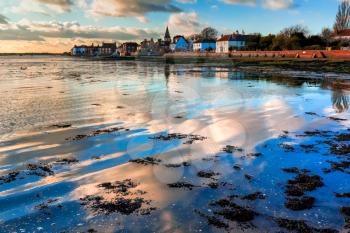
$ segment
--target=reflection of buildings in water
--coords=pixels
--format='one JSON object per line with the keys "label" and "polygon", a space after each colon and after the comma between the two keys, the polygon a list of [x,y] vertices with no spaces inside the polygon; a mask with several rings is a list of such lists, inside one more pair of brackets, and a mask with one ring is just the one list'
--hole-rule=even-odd
{"label": "reflection of buildings in water", "polygon": [[330,90],[332,91],[332,95],[331,99],[333,108],[334,109],[336,113],[342,113],[348,110],[349,108],[349,94],[350,87],[347,82],[342,82],[338,80],[334,80],[330,81],[331,80],[326,80],[321,83],[321,88],[325,89]]}
{"label": "reflection of buildings in water", "polygon": [[170,66],[169,65],[165,65],[164,68],[164,74],[166,83],[166,87],[168,88],[170,73]]}
{"label": "reflection of buildings in water", "polygon": [[243,72],[237,71],[227,71],[225,72],[217,72],[216,78],[217,76],[217,78],[232,79],[243,79],[245,78],[245,74]]}
{"label": "reflection of buildings in water", "polygon": [[347,111],[349,108],[349,97],[347,92],[343,90],[333,90],[332,93],[332,102],[334,110],[338,113],[342,113]]}

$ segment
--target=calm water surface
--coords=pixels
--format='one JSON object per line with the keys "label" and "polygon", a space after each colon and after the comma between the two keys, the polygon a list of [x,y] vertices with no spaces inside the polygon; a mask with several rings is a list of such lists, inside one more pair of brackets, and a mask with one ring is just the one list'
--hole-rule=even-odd
{"label": "calm water surface", "polygon": [[[301,136],[305,131],[328,130],[333,134],[344,132],[350,127],[348,109],[350,83],[279,77],[240,72],[229,67],[212,67],[201,65],[167,65],[155,63],[135,62],[92,61],[60,57],[24,57],[0,57],[0,185],[0,232],[85,232],[93,229],[99,232],[210,232],[232,231],[237,232],[272,232],[287,231],[278,227],[275,218],[304,220],[312,227],[343,230],[344,219],[339,210],[343,206],[350,206],[350,199],[336,197],[334,193],[350,192],[349,168],[325,173],[331,166],[330,161],[348,161],[348,155],[335,156],[321,135]],[[151,201],[148,206],[154,207],[150,213],[144,214],[135,212],[130,214],[96,212],[91,206],[83,205],[81,199],[89,195],[102,196],[106,199],[113,199],[113,193],[97,186],[102,183],[119,181],[130,179],[136,183],[138,191],[129,195]],[[311,174],[321,176],[324,186],[306,194],[315,198],[314,208],[295,212],[285,207],[286,196],[284,192],[288,180],[294,178],[295,174],[283,172],[288,166],[309,169]],[[203,215],[212,216],[216,208],[210,202],[233,195],[247,195],[258,191],[265,195],[265,199],[249,200],[235,199],[237,204],[250,208],[259,214],[251,222],[241,224],[223,219],[230,227],[225,229],[212,226]],[[199,135],[207,138],[189,143],[185,139],[157,140],[153,137],[174,133]],[[132,163],[128,160],[146,157],[161,159],[156,165]],[[183,181],[196,185],[193,189],[171,188],[167,184]],[[217,173],[214,179],[198,177],[197,172],[205,170]],[[243,149],[228,153],[222,151],[229,144]],[[61,162],[62,158],[76,158],[74,162]],[[32,165],[47,166],[48,170],[30,167]],[[259,151],[262,156],[248,156]],[[218,187],[210,187],[212,182],[217,183]],[[183,166],[182,162],[188,162],[189,166]],[[102,129],[115,129],[108,132]],[[346,140],[342,145],[349,145]]]}

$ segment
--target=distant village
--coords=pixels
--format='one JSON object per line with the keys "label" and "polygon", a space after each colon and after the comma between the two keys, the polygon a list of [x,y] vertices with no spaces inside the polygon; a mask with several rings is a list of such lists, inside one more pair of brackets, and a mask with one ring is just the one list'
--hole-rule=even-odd
{"label": "distant village", "polygon": [[183,52],[201,52],[226,53],[234,49],[241,50],[245,48],[247,39],[249,38],[249,35],[244,35],[244,32],[240,33],[237,31],[234,33],[227,35],[221,35],[220,39],[211,38],[211,36],[204,38],[199,35],[195,35],[188,37],[181,35],[177,35],[172,38],[167,26],[164,37],[165,38],[156,40],[152,39],[145,39],[140,44],[135,42],[127,42],[123,43],[118,46],[117,43],[103,43],[100,45],[75,45],[71,50],[71,55],[76,56],[161,56],[166,53]]}
{"label": "distant village", "polygon": [[[286,56],[298,58],[304,57],[313,58],[350,57],[350,1],[344,0],[340,2],[333,29],[328,28],[324,28],[320,34],[310,34],[308,28],[303,25],[295,25],[283,29],[277,34],[262,35],[258,33],[246,35],[244,31],[239,32],[238,30],[229,34],[218,36],[217,30],[211,27],[204,28],[201,33],[186,37],[182,35],[176,35],[172,39],[168,26],[165,31],[164,38],[156,40],[152,39],[146,39],[139,44],[135,42],[128,42],[118,45],[115,43],[103,43],[100,45],[75,45],[69,53],[73,56],[104,57],[114,57],[159,56],[170,53],[175,53],[180,54],[185,53],[198,55],[199,53],[212,54],[227,54],[230,56],[249,56],[257,57],[262,56],[266,57],[271,56],[286,57]],[[342,52],[342,53],[328,52],[333,50]]]}
{"label": "distant village", "polygon": [[[246,35],[243,30],[242,32],[237,31],[230,34],[222,35],[217,37],[217,33],[215,29],[209,27],[204,29],[201,34],[197,34],[187,37],[180,35],[172,37],[167,26],[163,39],[153,40],[155,39],[144,39],[141,43],[131,42],[126,42],[121,44],[113,43],[103,43],[99,45],[75,45],[69,53],[73,56],[98,57],[129,57],[160,56],[170,53],[197,53],[230,54],[237,51],[275,51],[298,50],[302,49],[309,50],[332,50],[332,48],[338,50],[350,50],[350,29],[341,30],[336,33],[326,29],[319,35],[314,35],[306,36],[307,32],[302,26],[298,25],[283,30],[277,35],[268,35],[264,37],[259,34],[254,34]],[[317,57],[316,53],[311,53],[311,57]],[[297,52],[292,56],[299,56]],[[266,52],[264,56],[268,56]]]}

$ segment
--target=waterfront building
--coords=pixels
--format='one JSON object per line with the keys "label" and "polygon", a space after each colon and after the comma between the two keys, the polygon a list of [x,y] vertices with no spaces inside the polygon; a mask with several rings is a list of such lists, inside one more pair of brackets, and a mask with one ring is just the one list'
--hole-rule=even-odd
{"label": "waterfront building", "polygon": [[200,39],[195,41],[194,40],[193,46],[193,50],[196,51],[202,52],[205,51],[215,51],[216,49],[216,40],[212,39]]}
{"label": "waterfront building", "polygon": [[150,40],[145,39],[144,41],[142,41],[137,52],[139,56],[159,56],[164,54],[165,53],[170,52],[171,41],[170,33],[168,28],[167,26],[166,31],[164,37],[164,39],[159,39],[155,42],[152,37],[152,39]]}
{"label": "waterfront building", "polygon": [[107,56],[115,54],[117,49],[117,46],[115,42],[113,43],[105,43],[103,42],[101,46],[98,46],[98,55],[105,56]]}
{"label": "waterfront building", "polygon": [[190,49],[190,43],[186,40],[184,36],[178,35],[173,38],[173,43],[171,45],[171,50],[174,51],[189,51]]}
{"label": "waterfront building", "polygon": [[85,56],[87,53],[87,47],[86,45],[82,45],[80,46],[74,45],[74,46],[71,50],[71,54],[75,56]]}
{"label": "waterfront building", "polygon": [[216,43],[216,53],[227,53],[231,51],[232,50],[240,50],[244,48],[245,48],[246,44],[247,36],[245,35],[233,33],[233,34],[226,35],[222,35],[221,38],[218,39]]}
{"label": "waterfront building", "polygon": [[335,33],[334,34],[333,38],[336,40],[345,40],[350,41],[350,29],[346,29]]}
{"label": "waterfront building", "polygon": [[121,56],[130,56],[134,55],[137,51],[139,46],[139,44],[135,42],[125,42],[127,43],[123,43],[119,48],[119,52]]}

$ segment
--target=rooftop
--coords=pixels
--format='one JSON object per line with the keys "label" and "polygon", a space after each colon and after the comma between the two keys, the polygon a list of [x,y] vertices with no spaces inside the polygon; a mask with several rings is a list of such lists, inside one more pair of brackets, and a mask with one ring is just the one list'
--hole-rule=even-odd
{"label": "rooftop", "polygon": [[216,40],[214,39],[200,39],[198,40],[197,40],[193,43],[216,43]]}
{"label": "rooftop", "polygon": [[219,39],[217,40],[218,42],[223,41],[244,41],[246,40],[248,36],[247,35],[235,34],[230,34],[228,35],[224,35]]}
{"label": "rooftop", "polygon": [[350,29],[347,29],[340,31],[335,34],[336,37],[350,37]]}

